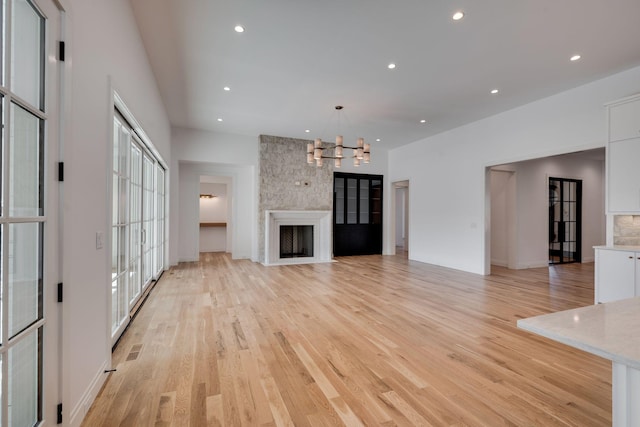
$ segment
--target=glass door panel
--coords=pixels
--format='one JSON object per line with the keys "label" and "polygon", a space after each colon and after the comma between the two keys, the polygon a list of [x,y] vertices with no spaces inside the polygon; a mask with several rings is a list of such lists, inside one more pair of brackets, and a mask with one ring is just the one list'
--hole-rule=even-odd
{"label": "glass door panel", "polygon": [[581,261],[581,198],[582,184],[581,180],[558,178],[549,178],[549,264],[556,264],[576,262]]}
{"label": "glass door panel", "polygon": [[42,245],[41,222],[33,223],[19,223],[9,224],[9,243],[8,258],[9,262],[8,275],[8,284],[9,312],[8,324],[9,338],[14,336],[42,318],[42,262],[40,249]]}
{"label": "glass door panel", "polygon": [[142,277],[141,264],[142,220],[142,152],[135,141],[131,140],[130,151],[130,195],[129,199],[130,237],[129,251],[130,255],[129,264],[129,292],[128,297],[129,309],[132,308],[141,292]]}
{"label": "glass door panel", "polygon": [[22,339],[8,350],[8,362],[9,376],[7,398],[8,396],[8,406],[7,417],[9,426],[34,426],[41,418],[41,412],[39,398],[41,392],[39,367],[41,355],[39,349],[42,338],[42,327]]}
{"label": "glass door panel", "polygon": [[164,269],[164,248],[165,240],[164,236],[165,224],[165,172],[161,165],[157,163],[156,170],[156,185],[157,190],[156,211],[156,224],[155,243],[156,241],[155,256],[156,262],[154,271],[157,278],[161,274]]}
{"label": "glass door panel", "polygon": [[154,229],[153,225],[154,221],[154,178],[155,166],[153,160],[145,154],[143,164],[143,226],[142,239],[143,269],[144,275],[143,280],[144,288],[153,280],[153,249]]}
{"label": "glass door panel", "polygon": [[[2,208],[0,214],[0,346],[0,426],[28,427],[52,422],[43,419],[44,387],[48,388],[50,402],[59,398],[55,391],[61,376],[53,368],[60,359],[58,325],[50,314],[51,323],[44,317],[46,301],[53,301],[52,297],[44,294],[45,254],[51,253],[57,243],[56,228],[48,225],[57,223],[57,191],[51,191],[45,208],[45,188],[54,188],[52,183],[45,180],[45,152],[57,153],[57,102],[55,85],[45,86],[46,81],[57,83],[59,79],[59,62],[46,60],[55,57],[54,49],[59,39],[59,9],[49,0],[4,0],[0,8],[0,55],[2,62],[1,72],[0,115],[2,122],[0,150],[0,199]],[[47,283],[52,282],[57,274],[57,259],[47,260]],[[46,383],[42,373],[45,359],[52,369]],[[55,313],[57,309],[52,302],[47,312]],[[47,341],[43,340],[45,328],[47,332]],[[48,244],[45,250],[45,236]]]}
{"label": "glass door panel", "polygon": [[11,39],[12,43],[11,54],[11,87],[13,92],[24,101],[38,109],[43,109],[44,105],[44,53],[45,19],[30,1],[24,0],[14,0],[12,4],[12,30]]}

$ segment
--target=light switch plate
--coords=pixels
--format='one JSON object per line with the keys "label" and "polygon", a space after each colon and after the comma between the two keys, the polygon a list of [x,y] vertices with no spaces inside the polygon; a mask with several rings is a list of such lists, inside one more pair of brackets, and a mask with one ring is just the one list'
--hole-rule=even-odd
{"label": "light switch plate", "polygon": [[99,231],[97,232],[96,233],[96,249],[102,249],[104,244],[104,233],[100,231]]}

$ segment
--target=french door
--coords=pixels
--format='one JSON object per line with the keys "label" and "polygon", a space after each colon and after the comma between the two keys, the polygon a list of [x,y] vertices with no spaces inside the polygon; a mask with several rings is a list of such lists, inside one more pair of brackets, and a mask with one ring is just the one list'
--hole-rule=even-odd
{"label": "french door", "polygon": [[582,180],[559,178],[549,178],[549,264],[561,264],[581,261],[581,252]]}
{"label": "french door", "polygon": [[1,152],[0,269],[0,312],[0,426],[35,426],[46,419],[55,420],[55,405],[60,378],[57,363],[61,351],[55,313],[58,309],[53,301],[54,287],[58,277],[57,260],[53,255],[58,247],[57,199],[58,193],[52,165],[57,157],[58,145],[57,136],[59,107],[57,93],[60,69],[56,57],[57,42],[60,38],[61,13],[50,0],[4,0],[0,7],[0,27],[2,66],[0,72]]}
{"label": "french door", "polygon": [[114,119],[114,125],[112,189],[112,246],[111,325],[112,339],[114,344],[127,326],[132,312],[146,289],[163,272],[165,240],[164,236],[165,194],[164,169],[152,154],[147,150],[146,146],[124,117],[117,113]]}

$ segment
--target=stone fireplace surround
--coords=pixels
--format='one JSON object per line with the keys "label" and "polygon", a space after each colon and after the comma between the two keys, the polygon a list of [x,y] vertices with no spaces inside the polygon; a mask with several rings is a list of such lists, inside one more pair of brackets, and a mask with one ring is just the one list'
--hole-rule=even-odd
{"label": "stone fireplace surround", "polygon": [[[332,262],[331,235],[331,211],[279,210],[265,210],[265,258],[264,265],[284,265],[328,262]],[[313,226],[313,233],[314,257],[287,258],[280,258],[280,226],[288,226],[290,225],[309,225]]]}
{"label": "stone fireplace surround", "polygon": [[[265,244],[266,218],[265,214],[266,210],[277,211],[333,211],[333,162],[326,162],[324,166],[319,168],[306,162],[306,144],[314,141],[265,135],[261,135],[258,177],[258,261],[267,265]],[[330,242],[332,234],[329,230]]]}

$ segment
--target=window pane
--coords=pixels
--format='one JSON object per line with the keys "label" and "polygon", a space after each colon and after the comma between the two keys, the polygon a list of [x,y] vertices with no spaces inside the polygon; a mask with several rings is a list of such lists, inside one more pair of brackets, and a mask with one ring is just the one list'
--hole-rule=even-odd
{"label": "window pane", "polygon": [[34,331],[28,336],[24,338],[8,351],[8,370],[9,374],[8,393],[8,425],[15,427],[31,427],[37,424],[38,418],[38,412],[40,372],[40,362],[39,351],[41,344],[41,331]]}
{"label": "window pane", "polygon": [[348,178],[347,181],[347,224],[357,224],[357,183],[357,179]]}
{"label": "window pane", "polygon": [[9,245],[8,256],[9,282],[8,286],[9,310],[9,336],[13,336],[42,317],[41,301],[42,285],[42,267],[41,255],[42,227],[41,223],[18,223],[9,225]]}
{"label": "window pane", "polygon": [[118,234],[119,227],[114,226],[112,229],[112,243],[111,247],[112,257],[112,281],[118,274],[118,253],[119,249]]}
{"label": "window pane", "polygon": [[344,182],[344,178],[335,178],[335,224],[344,224],[344,201],[345,195]]}
{"label": "window pane", "polygon": [[11,82],[13,91],[21,98],[37,108],[43,109],[43,85],[44,65],[43,56],[44,20],[28,0],[15,0],[13,4],[12,35]]}
{"label": "window pane", "polygon": [[360,224],[369,224],[369,179],[361,179],[360,182]]}
{"label": "window pane", "polygon": [[11,104],[10,165],[10,175],[9,179],[10,191],[9,213],[15,217],[26,217],[43,215],[43,196],[42,192],[43,184],[43,163],[42,132],[43,122],[38,118],[15,104]]}
{"label": "window pane", "polygon": [[[0,132],[0,194],[0,214],[5,214],[4,203],[4,198],[2,197],[2,193],[3,185],[2,187],[3,179],[3,167],[4,143],[4,132]],[[5,107],[4,100],[4,96],[0,95],[0,121],[2,124],[1,129],[5,129],[4,115]],[[1,45],[0,50],[1,52]]]}

